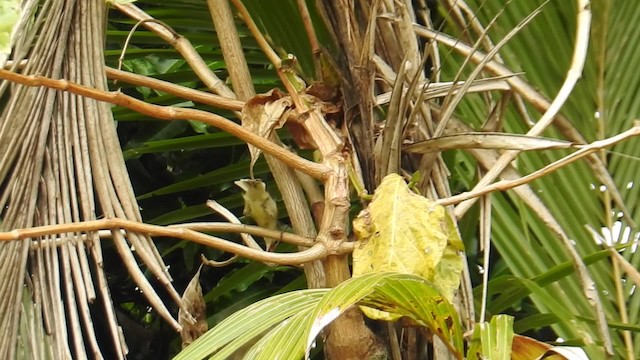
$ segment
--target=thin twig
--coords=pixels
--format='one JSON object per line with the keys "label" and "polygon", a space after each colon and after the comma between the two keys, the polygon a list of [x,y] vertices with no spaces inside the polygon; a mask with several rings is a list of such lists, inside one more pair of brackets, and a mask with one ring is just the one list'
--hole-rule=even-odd
{"label": "thin twig", "polygon": [[[178,34],[166,25],[162,26],[154,22],[144,22],[145,27],[152,31],[175,48],[179,52],[195,73],[211,91],[220,95],[231,98],[235,97],[234,93],[230,90],[222,80],[217,77],[190,43],[188,39]],[[129,3],[128,4],[113,2],[112,4],[115,8],[134,19],[139,21],[153,19],[151,16],[133,4]]]}
{"label": "thin twig", "polygon": [[[419,84],[420,91],[419,94],[424,94],[424,100],[428,100],[434,98],[443,97],[450,93],[450,89],[453,88],[453,94],[457,94],[467,81],[451,82],[430,82],[426,81]],[[492,91],[496,90],[501,91],[507,91],[511,89],[508,83],[505,79],[512,76],[516,76],[519,74],[514,74],[508,76],[480,79],[473,81],[469,88],[465,90],[465,94],[471,93]],[[391,97],[391,92],[387,92],[376,96],[376,105],[383,105],[389,102]],[[383,60],[378,57],[374,57],[374,61],[381,70],[380,64]],[[395,73],[394,76],[387,76],[386,80],[390,82],[395,82]],[[408,91],[405,88],[403,92]]]}
{"label": "thin twig", "polygon": [[[572,62],[562,87],[541,118],[526,134],[530,136],[537,136],[550,125],[570,94],[581,75],[586,60],[589,37],[591,18],[591,14],[588,8],[589,0],[578,0],[578,19],[575,44]],[[508,164],[515,159],[520,152],[518,151],[506,151],[498,160],[492,169],[476,184],[475,188],[478,189],[487,185],[496,179]],[[464,212],[472,205],[475,200],[471,200],[467,202],[460,204],[456,207],[456,213],[460,212]]]}
{"label": "thin twig", "polygon": [[556,161],[528,175],[519,178],[515,180],[507,180],[499,181],[483,187],[446,198],[435,201],[444,206],[458,203],[496,191],[505,191],[531,182],[561,168],[586,156],[611,146],[628,138],[640,135],[640,123],[637,122],[632,128],[615,136],[602,140],[596,141],[588,145],[583,145],[579,150]]}
{"label": "thin twig", "polygon": [[[477,63],[483,60],[486,56],[479,52],[472,53],[473,49],[469,46],[450,36],[440,32],[425,28],[419,25],[413,25],[417,35],[433,40],[453,48],[457,51],[466,56],[471,54],[473,61]],[[545,112],[551,107],[551,102],[522,78],[514,75],[506,80],[511,86],[514,91],[539,111]],[[554,124],[561,133],[569,140],[578,143],[584,143],[587,141],[583,137],[563,115],[558,113],[556,115]],[[610,189],[616,189],[615,183],[598,157],[592,154],[589,163],[598,179]],[[485,65],[485,70],[490,73],[497,76],[504,76],[515,73],[503,64],[496,61],[490,61]],[[619,192],[620,191],[612,191],[612,195],[614,202],[621,210],[626,220],[632,225],[634,222]],[[456,218],[460,218],[468,211],[468,206],[462,207],[458,206],[456,209]]]}
{"label": "thin twig", "polygon": [[[168,225],[167,228],[188,229],[200,232],[246,233],[256,236],[276,238],[280,242],[309,247],[316,243],[313,239],[301,236],[296,234],[259,227],[251,225],[239,224],[235,224],[224,222],[195,222],[193,223],[188,223]],[[41,241],[32,245],[32,249],[47,246],[58,246],[68,239],[58,238],[51,238],[46,241]],[[46,235],[52,235],[66,232],[66,224],[60,224],[58,225],[50,225],[51,231]],[[111,230],[98,230],[97,235],[101,238],[111,238],[113,235]],[[17,239],[11,239],[8,233],[0,233],[0,241],[11,241]],[[90,241],[94,240],[89,236],[84,234],[75,238],[84,241]]]}
{"label": "thin twig", "polygon": [[151,18],[143,19],[138,21],[132,28],[127,36],[120,55],[118,59],[118,70],[121,70],[124,60],[127,49],[130,41],[138,27],[143,24],[149,22],[153,22],[160,25],[164,27],[175,37],[181,36],[172,29],[172,28],[165,23],[159,20]]}
{"label": "thin twig", "polygon": [[282,60],[269,44],[267,40],[255,23],[243,3],[239,0],[230,0],[234,5],[242,17],[252,35],[267,58],[275,67],[278,75],[297,108],[301,112],[305,112],[309,109],[302,101],[298,94],[294,86],[283,71]]}
{"label": "thin twig", "polygon": [[105,67],[107,78],[116,81],[120,81],[137,86],[143,86],[158,91],[165,92],[178,97],[222,109],[234,111],[241,111],[246,102],[236,99],[217,95],[183,86],[151,77],[120,70],[109,67]]}
{"label": "thin twig", "polygon": [[296,0],[300,14],[311,49],[313,55],[312,57],[317,80],[322,80],[322,72],[320,60],[321,50],[315,29],[311,20],[311,17],[307,6],[307,2],[303,0]]}
{"label": "thin twig", "polygon": [[[322,242],[314,244],[310,249],[295,253],[274,253],[257,250],[213,236],[204,234],[187,228],[188,224],[166,227],[117,218],[112,218],[66,224],[51,225],[20,229],[0,233],[0,241],[12,241],[39,237],[53,234],[66,233],[88,232],[106,229],[118,230],[123,229],[129,232],[156,236],[176,238],[193,242],[235,254],[249,259],[286,265],[298,265],[323,258],[332,254],[348,253],[352,250],[346,247],[329,251]],[[253,227],[253,232],[278,236],[285,238],[284,234],[273,230],[269,232],[265,229]],[[192,228],[216,228],[211,224],[196,224]],[[225,224],[230,227],[238,228],[238,224]]]}
{"label": "thin twig", "polygon": [[118,92],[108,92],[84,86],[64,80],[56,80],[36,75],[27,76],[0,69],[0,78],[24,85],[31,86],[44,86],[50,88],[69,92],[83,96],[129,108],[143,114],[162,120],[196,120],[223,130],[255,146],[281,160],[292,167],[319,179],[326,177],[331,170],[327,166],[304,159],[231,121],[218,115],[199,110],[166,106],[153,105]]}
{"label": "thin twig", "polygon": [[201,253],[201,261],[202,265],[205,265],[213,267],[224,267],[229,265],[233,263],[237,260],[238,256],[239,255],[234,255],[230,258],[226,260],[222,261],[211,260],[207,258],[204,254]]}
{"label": "thin twig", "polygon": [[481,212],[480,229],[480,245],[483,252],[482,291],[481,305],[479,321],[481,323],[486,322],[486,310],[488,290],[490,260],[491,240],[492,211],[491,200],[491,194],[487,194],[481,198],[480,205]]}
{"label": "thin twig", "polygon": [[[206,203],[207,206],[221,215],[225,218],[230,222],[236,224],[242,224],[240,220],[230,211],[221,205],[217,202],[213,200],[208,200]],[[258,250],[262,250],[262,249],[253,238],[252,236],[244,232],[239,234],[246,245],[251,248]]]}
{"label": "thin twig", "polygon": [[[517,24],[496,46],[492,48],[480,62],[476,66],[469,76],[467,80],[461,88],[459,92],[454,95],[448,95],[442,107],[443,111],[439,122],[433,134],[434,137],[441,136],[457,105],[461,102],[462,98],[466,94],[467,90],[483,70],[485,65],[491,61],[492,59],[506,43],[518,33],[539,14],[546,3],[545,2],[533,11],[524,19]],[[487,35],[488,30],[494,25],[504,9],[498,12],[481,35],[479,40],[474,45],[473,52],[466,57],[454,80],[454,84],[458,81],[463,69],[466,64],[472,60],[472,56],[481,45],[483,40]],[[453,92],[453,88],[449,91]]]}

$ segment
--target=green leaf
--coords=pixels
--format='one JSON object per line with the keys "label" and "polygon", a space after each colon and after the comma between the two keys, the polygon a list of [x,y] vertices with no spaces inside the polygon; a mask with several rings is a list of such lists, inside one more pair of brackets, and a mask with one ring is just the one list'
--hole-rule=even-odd
{"label": "green leaf", "polygon": [[215,301],[219,298],[228,294],[233,291],[242,291],[275,269],[259,262],[252,262],[239,269],[233,270],[222,279],[218,283],[215,288],[214,288],[204,296],[206,302]]}
{"label": "green leaf", "polygon": [[[137,200],[142,200],[154,196],[165,195],[183,191],[191,190],[220,183],[232,181],[246,176],[248,169],[248,161],[240,161],[231,165],[212,171],[208,173],[179,182],[153,191],[139,196]],[[269,168],[264,160],[257,162],[254,168],[254,175],[258,176],[269,172]]]}
{"label": "green leaf", "polygon": [[232,354],[236,349],[249,342],[266,330],[288,318],[312,306],[328,291],[324,289],[315,289],[311,290],[304,290],[275,296],[258,302],[232,315],[202,336],[177,355],[174,360],[186,359],[185,360],[201,359],[217,352],[224,348],[224,354]]}
{"label": "green leaf", "polygon": [[[314,74],[312,54],[311,48],[305,35],[305,29],[298,9],[294,1],[268,0],[252,0],[243,2],[254,20],[275,44],[277,50],[281,50],[280,53],[291,53],[298,59],[305,74],[310,75]],[[314,26],[319,29],[323,28],[323,24],[321,20],[317,18],[315,11],[315,6],[309,6],[312,17],[315,17]],[[272,11],[277,8],[279,11]]]}
{"label": "green leaf", "polygon": [[[632,70],[640,60],[640,47],[630,46],[640,34],[640,28],[634,24],[640,13],[639,3],[626,1],[592,1],[590,10],[593,15],[588,57],[582,77],[561,112],[587,141],[614,135],[629,128],[640,113],[640,98],[634,95],[640,84],[640,73]],[[549,99],[555,96],[571,64],[578,8],[575,1],[550,1],[541,14],[503,48],[500,55],[511,70],[524,72],[523,78]],[[610,206],[610,194],[600,192],[600,182],[595,179],[592,170],[583,162],[561,169],[558,173],[535,181],[532,185],[535,192],[551,212],[583,258],[602,250],[585,226],[601,229],[619,220],[624,227],[626,222],[616,217],[621,210]],[[538,219],[537,213],[527,208],[514,193],[493,195],[493,224],[492,241],[501,258],[515,276],[531,279],[547,274],[557,266],[567,264],[567,257],[555,232]],[[566,267],[571,275],[545,287],[543,292],[552,293],[553,297],[540,297],[521,284],[517,293],[509,293],[509,288],[501,288],[502,295],[489,303],[490,311],[500,311],[518,302],[523,291],[529,293],[537,311],[548,314],[555,305],[546,301],[560,302],[575,314],[594,314],[570,266]],[[615,182],[631,217],[638,224],[640,217],[640,188],[634,180],[640,178],[640,167],[635,159],[640,152],[640,138],[634,138],[614,146],[607,155],[607,168]],[[610,261],[598,261],[588,267],[595,283],[608,321],[620,319],[619,301],[626,302],[629,322],[635,324],[640,320],[640,304],[628,283],[621,289],[626,298],[621,300],[605,295],[616,293],[621,279],[613,278],[614,270]],[[477,20],[486,25],[498,14],[495,25],[487,33],[495,42],[544,0],[512,1],[507,4],[480,0],[467,1]],[[486,118],[481,97],[467,96],[467,100],[457,108],[458,115],[477,129]],[[514,164],[522,175],[536,170],[565,153],[559,150],[557,154],[533,152],[521,155]],[[551,327],[562,338],[599,337],[594,325],[583,335],[584,329],[562,321]],[[523,133],[529,129],[515,111],[510,110],[505,117],[504,128],[510,132]],[[625,344],[620,332],[610,332],[618,356],[626,356]],[[637,269],[640,265],[640,256],[626,250],[625,255]],[[444,72],[458,69],[452,64],[455,56],[449,56],[442,68]],[[543,136],[562,139],[559,132],[550,128]],[[460,178],[467,174],[461,167],[451,167],[452,172]],[[535,122],[540,116],[539,112],[531,111],[530,115]],[[634,346],[634,358],[640,356],[640,347]],[[595,358],[602,354],[589,354]]]}
{"label": "green leaf", "polygon": [[300,358],[306,352],[308,353],[316,337],[325,326],[351,306],[358,303],[385,311],[392,311],[412,319],[419,324],[425,326],[448,345],[453,352],[462,352],[462,332],[457,313],[451,304],[441,295],[435,287],[423,279],[415,275],[392,273],[369,274],[350,279],[328,292],[316,306],[304,323],[299,319],[287,324],[276,330],[279,334],[274,334],[274,341],[261,343],[260,359],[272,359],[284,354],[291,359]]}
{"label": "green leaf", "polygon": [[197,205],[193,206],[190,206],[171,211],[147,221],[152,224],[162,225],[166,225],[173,224],[190,220],[208,215],[212,213],[210,208],[205,205]]}
{"label": "green leaf", "polygon": [[506,315],[499,315],[492,318],[490,322],[479,323],[475,325],[473,334],[467,354],[467,359],[472,360],[488,359],[505,360],[511,359],[513,335],[513,317]]}
{"label": "green leaf", "polygon": [[145,154],[172,151],[183,151],[210,148],[214,148],[238,145],[243,144],[240,140],[224,132],[217,132],[204,135],[200,135],[144,142],[142,145],[126,149],[123,153],[125,160],[133,159]]}
{"label": "green leaf", "polygon": [[[435,287],[423,279],[414,275],[393,273],[378,273],[365,275],[351,279],[330,290],[326,289],[303,290],[276,296],[260,301],[234,314],[209,331],[178,355],[175,359],[198,359],[215,354],[214,359],[225,359],[241,348],[252,347],[247,357],[261,359],[274,359],[278,358],[297,359],[308,353],[318,334],[325,326],[353,305],[358,303],[403,315],[424,326],[445,342],[453,353],[461,354],[463,349],[462,330],[456,310],[438,291]],[[265,333],[255,344],[256,338]]]}
{"label": "green leaf", "polygon": [[[279,358],[301,358],[301,354],[291,357],[291,353],[281,350],[290,348],[292,345],[300,348],[302,344],[295,341],[302,340],[298,335],[304,332],[307,321],[310,316],[310,311],[305,311],[297,314],[292,317],[286,322],[280,324],[266,334],[247,354],[247,358],[259,360],[267,360]],[[222,360],[224,358],[220,357],[218,359]]]}
{"label": "green leaf", "polygon": [[455,250],[452,246],[448,245],[447,246],[439,263],[437,264],[433,280],[434,285],[438,288],[443,296],[452,302],[455,290],[460,286],[461,274],[464,266],[463,259],[459,251]]}

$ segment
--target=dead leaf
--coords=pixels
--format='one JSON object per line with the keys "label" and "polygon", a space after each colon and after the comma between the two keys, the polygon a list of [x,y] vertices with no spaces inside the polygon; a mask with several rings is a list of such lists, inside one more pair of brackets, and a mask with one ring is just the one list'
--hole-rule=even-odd
{"label": "dead leaf", "polygon": [[331,102],[323,101],[319,98],[310,94],[303,94],[298,97],[311,109],[306,113],[300,114],[291,121],[286,122],[287,128],[299,149],[318,149],[318,145],[312,135],[310,135],[305,127],[304,123],[309,117],[316,116],[320,117],[329,124],[330,127],[335,131],[338,138],[342,140],[343,136],[335,125],[338,123],[337,119],[342,119],[342,110],[341,106]]}
{"label": "dead leaf", "polygon": [[[462,245],[454,226],[443,207],[426,198],[411,191],[401,176],[394,174],[386,176],[374,194],[372,202],[358,216],[352,223],[358,242],[353,254],[353,270],[354,276],[375,272],[391,271],[418,275],[434,283],[441,293],[450,300],[459,285],[462,263],[458,253]],[[398,316],[365,308],[365,314],[373,319],[392,320]]]}
{"label": "dead leaf", "polygon": [[405,152],[422,154],[453,149],[464,149],[468,148],[489,149],[518,150],[523,151],[554,149],[563,149],[575,147],[577,145],[568,141],[539,137],[534,137],[525,135],[494,132],[473,132],[469,133],[448,135],[426,140],[413,144],[404,147]]}
{"label": "dead leaf", "polygon": [[[279,90],[275,89],[267,93],[258,95],[246,102],[242,110],[242,126],[268,140],[273,131],[282,127],[286,121],[292,105],[291,97],[283,95]],[[261,153],[261,150],[250,144],[248,146],[251,157],[251,174],[254,165]]]}
{"label": "dead leaf", "polygon": [[317,149],[317,146],[312,136],[310,136],[306,130],[303,125],[297,122],[290,121],[286,123],[286,126],[299,149]]}
{"label": "dead leaf", "polygon": [[306,89],[306,94],[314,96],[323,101],[332,101],[339,95],[338,88],[327,83],[319,81],[315,81]]}
{"label": "dead leaf", "polygon": [[549,355],[544,359],[557,360],[563,360],[567,358],[559,354],[548,354],[548,352],[552,350],[553,346],[543,342],[541,342],[532,338],[515,334],[512,343],[512,348],[511,359],[520,360],[533,359],[537,359],[545,354]]}
{"label": "dead leaf", "polygon": [[200,272],[202,267],[201,265],[197,272],[193,277],[182,295],[182,300],[190,314],[185,314],[182,309],[179,310],[178,317],[178,321],[182,328],[181,335],[183,349],[194,341],[208,330],[208,325],[206,319],[206,303],[204,300],[200,283]]}

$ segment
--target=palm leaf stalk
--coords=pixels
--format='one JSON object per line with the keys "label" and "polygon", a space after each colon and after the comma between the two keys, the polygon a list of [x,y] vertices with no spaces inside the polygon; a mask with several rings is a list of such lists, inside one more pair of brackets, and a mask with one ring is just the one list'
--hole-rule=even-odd
{"label": "palm leaf stalk", "polygon": [[[117,217],[139,222],[141,217],[122,157],[110,108],[107,104],[64,92],[20,86],[9,88],[12,95],[0,118],[0,144],[2,156],[0,166],[2,229],[9,229],[58,224]],[[128,351],[122,339],[104,271],[101,241],[95,232],[70,232],[53,236],[44,236],[0,244],[2,275],[0,286],[8,296],[2,298],[0,323],[3,334],[0,346],[0,357],[5,358],[23,357],[42,358],[84,358],[88,355],[100,357],[106,346],[113,346],[116,358],[124,358]],[[19,44],[14,53],[25,53],[30,62],[22,69],[22,74],[41,74],[54,79],[65,79],[100,89],[106,89],[103,46],[106,6],[104,1],[53,1],[45,1],[36,16],[36,42]],[[177,304],[181,304],[179,294],[174,290],[162,259],[148,236],[114,230],[112,234],[114,244],[130,274],[155,309],[176,329],[180,327],[141,270],[138,261],[145,264]],[[97,343],[98,326],[105,327],[111,343]],[[36,333],[41,335],[36,342],[29,341]],[[23,307],[31,310],[21,315]],[[40,341],[51,346],[40,347]],[[105,319],[96,323],[96,316]]]}

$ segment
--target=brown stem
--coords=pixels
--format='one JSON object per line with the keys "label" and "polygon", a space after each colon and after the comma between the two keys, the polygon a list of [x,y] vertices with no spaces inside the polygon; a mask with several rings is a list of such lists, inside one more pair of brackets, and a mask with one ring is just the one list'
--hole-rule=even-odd
{"label": "brown stem", "polygon": [[[213,236],[208,235],[192,230],[190,223],[167,227],[147,224],[119,218],[113,218],[65,224],[41,226],[24,229],[17,229],[7,232],[0,233],[0,241],[12,241],[39,237],[54,234],[87,232],[108,229],[123,229],[129,232],[156,236],[171,237],[194,242],[257,261],[275,263],[283,265],[298,265],[323,258],[332,253],[323,244],[317,243],[307,250],[301,252],[284,254],[267,252],[253,249]],[[297,243],[301,238],[292,234],[286,235],[277,231],[246,226],[234,226],[234,224],[225,224],[225,228],[237,230],[249,230],[254,233],[267,236],[271,235],[277,238],[282,235],[282,239],[292,240]],[[213,224],[194,224],[193,229],[214,229],[218,226]],[[46,242],[40,242],[40,246],[46,245]],[[300,242],[308,243],[308,238]]]}
{"label": "brown stem", "polygon": [[[248,100],[256,95],[250,72],[245,60],[244,54],[236,28],[232,13],[227,0],[208,0],[210,12],[220,40],[221,46],[235,92],[240,100]],[[316,230],[307,205],[304,199],[304,195],[293,169],[269,154],[265,154],[265,158],[282,196],[291,224],[296,233],[312,237],[316,237]],[[325,277],[321,262],[317,261],[304,264],[304,269],[308,284],[310,288],[318,288],[325,287]],[[270,141],[278,145],[282,145],[276,133],[272,133],[269,137]],[[300,246],[298,251],[305,251],[306,247]]]}
{"label": "brown stem", "polygon": [[322,72],[320,60],[320,54],[321,50],[318,38],[312,23],[310,14],[307,5],[306,1],[302,0],[298,0],[296,1],[305,30],[312,51],[313,57],[314,69],[316,73],[316,80],[322,80]]}
{"label": "brown stem", "polygon": [[223,130],[255,146],[281,160],[294,168],[319,179],[325,178],[331,169],[321,164],[304,159],[231,121],[218,115],[199,110],[166,106],[160,106],[147,103],[119,92],[109,92],[91,88],[64,80],[56,80],[36,75],[27,76],[0,69],[0,78],[24,85],[31,86],[43,86],[54,89],[65,91],[125,107],[155,118],[163,120],[196,120]]}
{"label": "brown stem", "polygon": [[150,77],[116,69],[109,67],[105,67],[106,74],[109,79],[119,81],[125,82],[132,85],[141,86],[168,93],[178,97],[190,100],[222,109],[236,111],[242,110],[245,102],[235,99],[217,95],[202,91],[197,90]]}
{"label": "brown stem", "polygon": [[[349,198],[349,186],[345,156],[343,152],[344,144],[327,123],[319,109],[313,107],[301,98],[285,74],[280,59],[270,46],[251,18],[241,1],[231,0],[240,13],[252,34],[265,54],[274,65],[296,108],[299,118],[307,133],[311,135],[324,160],[323,164],[331,170],[322,178],[325,191],[325,203],[323,216],[318,233],[317,241],[323,244],[329,252],[340,247],[346,240],[346,228],[350,203]],[[329,325],[325,345],[325,352],[328,358],[350,359],[355,358],[367,358],[370,349],[379,348],[373,344],[379,344],[374,334],[365,326],[362,313],[355,307]],[[326,286],[333,287],[350,278],[347,256],[329,256],[323,263],[326,276]],[[365,343],[365,351],[360,350]]]}

